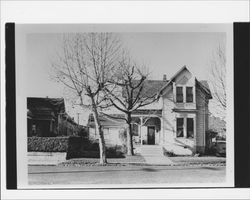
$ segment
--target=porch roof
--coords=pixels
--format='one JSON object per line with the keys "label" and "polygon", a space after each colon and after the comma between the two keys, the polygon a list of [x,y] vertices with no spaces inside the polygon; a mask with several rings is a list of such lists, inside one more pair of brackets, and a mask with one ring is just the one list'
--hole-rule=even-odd
{"label": "porch roof", "polygon": [[172,110],[175,112],[196,112],[199,110],[195,109],[183,109],[173,108]]}
{"label": "porch roof", "polygon": [[138,109],[140,110],[133,111],[132,114],[133,115],[153,115],[162,116],[162,109]]}

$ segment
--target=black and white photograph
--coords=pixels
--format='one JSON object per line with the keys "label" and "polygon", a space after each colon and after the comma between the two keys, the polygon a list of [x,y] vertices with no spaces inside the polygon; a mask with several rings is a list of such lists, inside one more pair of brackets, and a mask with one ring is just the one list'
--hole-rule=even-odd
{"label": "black and white photograph", "polygon": [[228,131],[227,116],[227,108],[228,102],[227,75],[231,60],[230,53],[230,26],[226,24],[214,25],[199,24],[169,25],[163,25],[22,25],[17,25],[17,67],[17,76],[23,81],[19,91],[22,98],[20,110],[17,109],[17,115],[25,116],[26,122],[19,127],[25,131],[19,135],[26,138],[19,144],[25,154],[20,164],[27,169],[20,175],[25,178],[20,181],[29,188],[52,188],[69,187],[98,188],[130,188],[199,186],[200,187],[227,186],[232,184],[232,159],[227,154],[228,144],[233,144],[232,137],[233,131]]}
{"label": "black and white photograph", "polygon": [[249,0],[233,1],[191,1],[187,0],[177,1],[168,0],[164,1],[21,1],[1,1],[0,11],[1,15],[1,145],[1,199],[214,199],[249,199],[250,162],[249,157],[249,115]]}

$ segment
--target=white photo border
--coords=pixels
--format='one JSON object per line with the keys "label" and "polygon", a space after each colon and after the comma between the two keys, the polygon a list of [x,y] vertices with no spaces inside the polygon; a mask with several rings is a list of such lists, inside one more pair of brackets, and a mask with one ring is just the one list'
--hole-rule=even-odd
{"label": "white photo border", "polygon": [[[59,23],[63,24],[68,23],[134,23],[228,23],[249,21],[249,1],[244,1],[222,1],[218,2],[214,1],[191,1],[182,1],[174,2],[166,1],[156,2],[142,1],[134,2],[130,1],[116,2],[113,1],[109,2],[102,1],[86,2],[77,2],[57,1],[53,2],[45,1],[44,2],[38,1],[33,2],[29,1],[24,2],[22,1],[1,1],[1,58],[4,58],[5,38],[4,24],[8,22],[14,22],[18,24]],[[130,190],[131,192],[124,190],[114,190],[111,194],[109,190],[69,190],[48,190],[7,190],[3,187],[6,185],[6,159],[4,155],[6,155],[5,144],[5,126],[1,126],[1,171],[2,195],[4,198],[13,199],[21,198],[28,199],[34,199],[35,197],[44,198],[52,198],[69,199],[74,198],[78,199],[87,198],[131,198],[135,199],[140,198],[169,198],[173,199],[180,198],[228,198],[249,198],[249,193],[248,189],[215,189],[207,191],[206,189],[198,189],[194,191],[189,189],[172,189],[156,191],[150,190]],[[5,66],[4,59],[1,59],[1,115],[5,116]],[[1,124],[5,124],[5,118],[1,116]],[[88,12],[82,12],[83,7]],[[98,10],[98,13],[92,12]]]}

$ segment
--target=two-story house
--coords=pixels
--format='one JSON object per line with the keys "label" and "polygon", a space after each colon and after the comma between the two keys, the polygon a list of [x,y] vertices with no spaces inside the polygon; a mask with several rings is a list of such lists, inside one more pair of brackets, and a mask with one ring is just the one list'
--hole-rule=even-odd
{"label": "two-story house", "polygon": [[27,97],[27,136],[30,137],[35,136],[44,137],[63,136],[67,136],[77,134],[84,128],[77,124],[72,117],[69,116],[66,112],[64,98],[51,98]]}
{"label": "two-story house", "polygon": [[[184,66],[172,77],[168,81],[164,75],[163,80],[148,80],[147,84],[151,88],[147,91],[158,95],[158,101],[139,110],[134,111],[132,115],[133,119],[133,128],[135,143],[143,145],[161,145],[171,150],[175,146],[179,146],[190,149],[194,153],[203,153],[206,145],[205,136],[206,131],[208,128],[208,115],[209,117],[208,105],[209,101],[212,97],[208,85],[206,81],[198,81],[194,75]],[[119,124],[122,125],[122,121],[111,123],[113,119],[106,117],[105,121],[110,121],[109,126],[103,126],[105,135],[109,138],[109,142],[112,143],[117,144],[117,136],[119,132],[117,128]],[[113,142],[112,138],[116,138]]]}

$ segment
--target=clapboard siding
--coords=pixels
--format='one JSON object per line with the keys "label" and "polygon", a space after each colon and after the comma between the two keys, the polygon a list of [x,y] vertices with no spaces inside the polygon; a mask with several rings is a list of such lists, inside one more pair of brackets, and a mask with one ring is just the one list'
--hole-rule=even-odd
{"label": "clapboard siding", "polygon": [[196,88],[196,96],[197,110],[196,126],[197,130],[196,139],[196,148],[197,152],[203,153],[205,148],[205,133],[208,128],[208,100],[204,93],[198,88]]}
{"label": "clapboard siding", "polygon": [[169,92],[168,90],[163,97],[163,116],[162,114],[163,121],[162,119],[163,124],[162,126],[163,130],[162,143],[172,143],[175,136],[175,114],[173,111],[174,105],[175,107],[173,91],[173,87],[172,86],[168,88]]}

